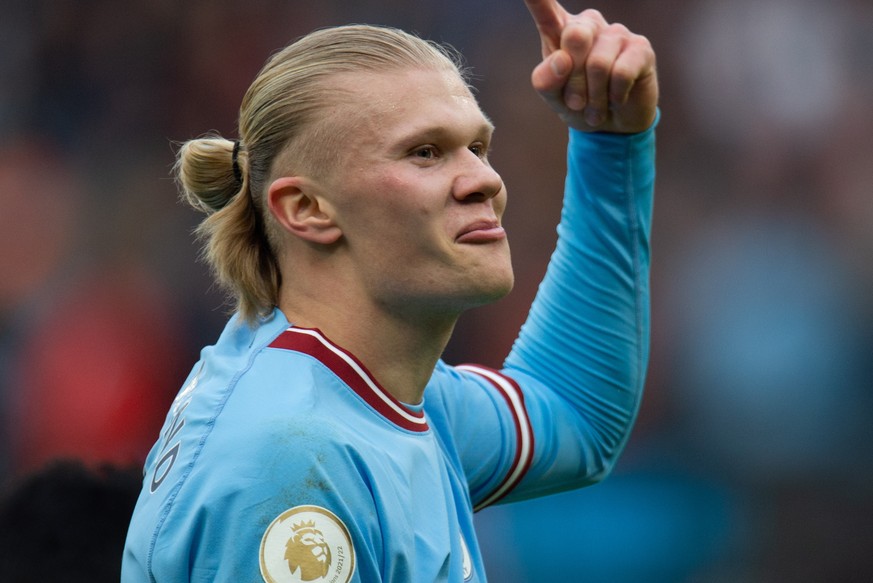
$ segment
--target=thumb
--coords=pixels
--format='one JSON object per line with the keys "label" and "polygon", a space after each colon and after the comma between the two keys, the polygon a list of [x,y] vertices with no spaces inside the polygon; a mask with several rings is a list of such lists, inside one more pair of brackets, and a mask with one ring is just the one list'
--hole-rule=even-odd
{"label": "thumb", "polygon": [[567,83],[573,67],[572,57],[565,51],[560,49],[555,51],[535,67],[531,75],[531,81],[533,88],[558,112],[566,108],[563,99],[564,88]]}

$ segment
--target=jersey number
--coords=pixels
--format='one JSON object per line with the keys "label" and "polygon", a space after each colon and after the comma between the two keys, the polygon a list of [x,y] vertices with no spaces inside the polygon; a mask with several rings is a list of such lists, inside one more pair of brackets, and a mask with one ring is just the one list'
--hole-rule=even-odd
{"label": "jersey number", "polygon": [[180,450],[181,442],[177,441],[173,446],[168,449],[169,444],[184,426],[186,420],[181,416],[190,403],[190,400],[178,409],[173,418],[170,426],[166,433],[161,451],[161,456],[154,468],[149,492],[153,493],[158,489],[166,478],[176,461]]}

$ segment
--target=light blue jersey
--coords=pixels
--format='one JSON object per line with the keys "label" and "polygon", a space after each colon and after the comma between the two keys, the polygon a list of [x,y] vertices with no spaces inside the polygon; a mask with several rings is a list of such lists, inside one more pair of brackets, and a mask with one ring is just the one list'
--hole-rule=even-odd
{"label": "light blue jersey", "polygon": [[216,344],[206,349],[172,406],[159,439],[146,460],[144,486],[130,525],[123,563],[122,582],[387,582],[486,581],[473,524],[473,510],[501,501],[518,500],[591,484],[606,476],[625,443],[638,408],[648,357],[649,237],[654,176],[654,130],[631,136],[570,132],[569,169],[558,245],[525,326],[500,372],[473,365],[455,367],[439,362],[425,391],[423,405],[412,407],[394,399],[354,356],[316,330],[295,327],[277,310],[253,328],[233,317]]}

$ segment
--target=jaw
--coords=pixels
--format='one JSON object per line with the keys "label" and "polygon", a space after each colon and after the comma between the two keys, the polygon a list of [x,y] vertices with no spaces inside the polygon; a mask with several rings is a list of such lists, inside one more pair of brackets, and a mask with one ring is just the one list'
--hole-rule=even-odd
{"label": "jaw", "polygon": [[[497,243],[481,244],[458,244],[464,259],[458,261],[449,272],[435,278],[433,282],[434,290],[442,290],[444,299],[442,305],[458,313],[496,301],[506,296],[514,287],[514,275],[508,245],[505,240]],[[434,304],[440,304],[440,299],[433,297]]]}
{"label": "jaw", "polygon": [[495,262],[486,265],[487,269],[470,269],[458,268],[431,273],[427,277],[414,282],[396,282],[387,289],[383,289],[383,294],[379,302],[382,310],[386,313],[409,322],[420,321],[429,326],[435,326],[437,321],[454,323],[461,314],[467,310],[494,302],[504,297],[512,290],[514,283],[514,275],[508,259],[505,263]]}

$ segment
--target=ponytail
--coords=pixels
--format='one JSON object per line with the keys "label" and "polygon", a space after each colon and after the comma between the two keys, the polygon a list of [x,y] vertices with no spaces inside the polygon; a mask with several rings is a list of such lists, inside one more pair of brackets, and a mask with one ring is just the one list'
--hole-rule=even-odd
{"label": "ponytail", "polygon": [[211,267],[220,286],[236,300],[235,308],[244,320],[250,321],[267,314],[277,303],[280,278],[274,250],[268,241],[264,230],[262,214],[250,192],[243,166],[245,156],[238,143],[218,137],[206,137],[186,142],[179,151],[175,168],[175,174],[184,200],[207,215],[196,230],[197,238],[204,243],[203,257]]}

